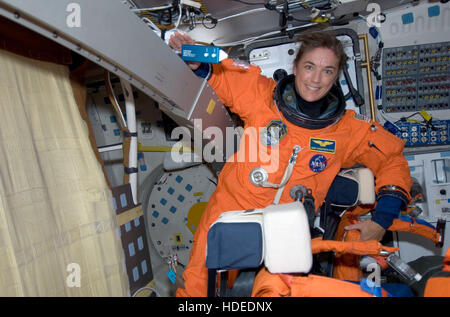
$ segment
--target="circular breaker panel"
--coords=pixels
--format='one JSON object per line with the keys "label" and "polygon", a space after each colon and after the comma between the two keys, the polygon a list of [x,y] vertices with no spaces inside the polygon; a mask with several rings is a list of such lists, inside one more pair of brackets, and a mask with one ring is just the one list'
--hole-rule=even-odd
{"label": "circular breaker panel", "polygon": [[193,236],[199,223],[202,214],[211,195],[215,190],[217,182],[216,178],[212,172],[204,165],[200,165],[183,170],[164,173],[161,177],[155,184],[150,194],[146,212],[148,221],[150,236],[153,243],[156,249],[163,258],[176,255],[180,264],[187,265],[189,259],[189,255],[193,244]]}

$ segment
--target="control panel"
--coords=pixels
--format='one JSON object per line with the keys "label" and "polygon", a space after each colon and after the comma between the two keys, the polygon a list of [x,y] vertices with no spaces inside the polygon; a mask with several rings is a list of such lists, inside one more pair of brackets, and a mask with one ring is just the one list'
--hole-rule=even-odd
{"label": "control panel", "polygon": [[404,122],[400,122],[396,123],[397,132],[395,133],[397,136],[405,141],[405,147],[414,147],[434,145],[450,145],[449,135],[450,133],[450,120],[439,120],[437,121],[432,121],[432,125],[427,125],[423,123]]}
{"label": "control panel", "polygon": [[439,153],[431,153],[406,156],[411,173],[411,177],[422,187],[424,199],[419,205],[423,211],[418,217],[433,223],[440,219],[450,220],[450,152],[443,152]]}
{"label": "control panel", "polygon": [[388,48],[383,49],[383,76],[382,80],[385,93],[383,95],[383,110],[387,113],[391,113],[426,110],[441,110],[450,109],[450,42],[443,42],[427,44]]}

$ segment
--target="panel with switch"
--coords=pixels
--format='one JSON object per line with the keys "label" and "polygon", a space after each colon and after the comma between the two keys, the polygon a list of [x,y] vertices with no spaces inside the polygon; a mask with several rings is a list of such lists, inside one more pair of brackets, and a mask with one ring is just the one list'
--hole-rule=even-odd
{"label": "panel with switch", "polygon": [[442,218],[450,221],[450,152],[436,153],[422,154],[411,156],[406,156],[411,171],[411,175],[421,187],[423,191],[423,202],[417,204],[422,212],[418,217],[433,223]]}
{"label": "panel with switch", "polygon": [[425,110],[439,110],[450,109],[450,42],[435,43],[389,48],[383,49],[383,87],[385,92],[382,107],[388,113],[393,113]]}
{"label": "panel with switch", "polygon": [[433,120],[431,125],[427,125],[423,123],[407,122],[397,122],[395,125],[398,130],[395,134],[400,138],[404,140],[406,147],[412,147],[434,145],[450,145],[449,135],[450,133],[450,120]]}

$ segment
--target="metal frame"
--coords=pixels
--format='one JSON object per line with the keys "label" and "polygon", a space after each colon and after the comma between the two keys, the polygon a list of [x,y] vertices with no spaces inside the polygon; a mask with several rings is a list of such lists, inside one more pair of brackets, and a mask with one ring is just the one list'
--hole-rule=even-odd
{"label": "metal frame", "polygon": [[[233,120],[208,83],[197,77],[181,59],[143,22],[119,0],[76,0],[79,7],[80,23],[75,27],[67,22],[72,12],[69,5],[76,2],[69,0],[0,0],[0,15],[20,24],[74,51],[120,77],[142,91],[160,104],[161,108],[179,124],[194,129],[192,121],[197,118],[203,119],[203,128],[214,125],[225,131],[226,127],[233,126]],[[217,104],[213,114],[206,111],[211,99]]]}

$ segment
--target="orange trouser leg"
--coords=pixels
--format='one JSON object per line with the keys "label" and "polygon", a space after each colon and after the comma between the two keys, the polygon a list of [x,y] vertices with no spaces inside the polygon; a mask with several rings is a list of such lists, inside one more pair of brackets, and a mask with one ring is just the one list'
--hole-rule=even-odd
{"label": "orange trouser leg", "polygon": [[256,277],[252,293],[252,297],[284,297],[288,296],[297,297],[373,297],[373,295],[361,290],[359,284],[355,284],[327,277],[314,275],[302,276],[296,276],[280,274],[271,274],[265,268],[260,271]]}
{"label": "orange trouser leg", "polygon": [[[357,255],[348,254],[344,254],[340,255],[336,254],[335,263],[333,271],[333,277],[340,280],[359,281],[363,277],[362,272],[360,268],[360,261],[361,257]],[[349,212],[345,213],[340,222],[338,228],[336,235],[336,241],[359,241],[360,233],[356,230],[345,231],[344,227],[351,224],[353,224],[358,220]]]}

